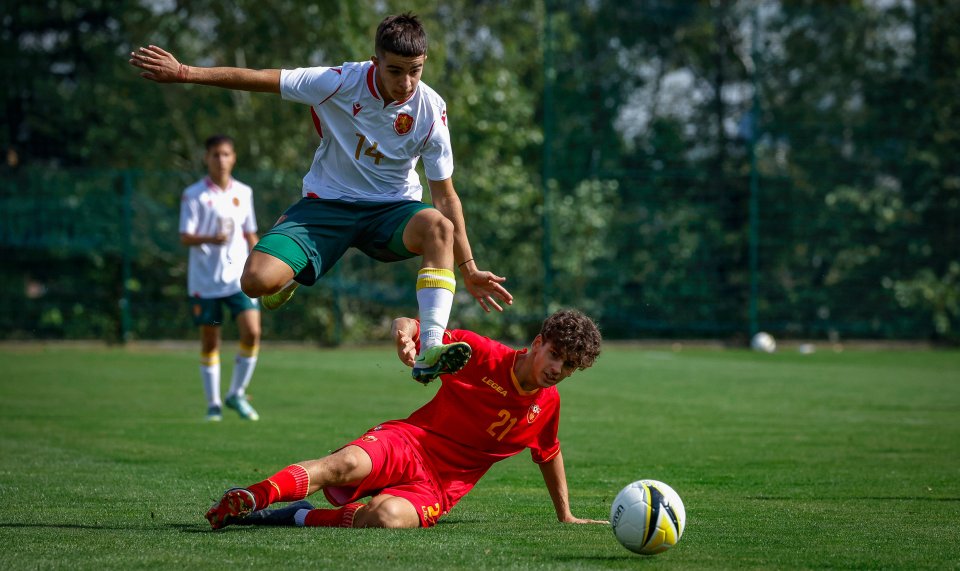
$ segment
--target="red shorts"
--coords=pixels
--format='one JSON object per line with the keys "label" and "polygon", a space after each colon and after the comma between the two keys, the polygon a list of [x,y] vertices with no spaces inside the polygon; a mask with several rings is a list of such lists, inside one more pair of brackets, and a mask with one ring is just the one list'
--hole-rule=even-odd
{"label": "red shorts", "polygon": [[387,494],[403,498],[410,502],[418,512],[422,527],[431,527],[449,511],[442,488],[442,481],[430,466],[422,460],[424,455],[419,442],[394,423],[387,422],[370,430],[361,437],[348,444],[360,447],[368,454],[372,462],[372,472],[357,485],[345,486],[331,486],[324,489],[324,493],[331,505],[342,506],[363,497]]}

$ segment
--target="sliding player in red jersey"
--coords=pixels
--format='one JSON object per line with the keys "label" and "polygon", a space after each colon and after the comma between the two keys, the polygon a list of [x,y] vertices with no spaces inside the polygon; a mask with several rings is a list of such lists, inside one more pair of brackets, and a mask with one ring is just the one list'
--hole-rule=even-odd
{"label": "sliding player in red jersey", "polygon": [[[229,489],[205,514],[214,530],[233,524],[407,528],[433,526],[466,495],[493,464],[529,448],[533,461],[539,465],[559,521],[569,523],[608,523],[604,521],[577,518],[571,513],[562,453],[558,437],[560,396],[555,386],[575,372],[591,366],[599,354],[601,335],[592,320],[578,311],[565,310],[548,317],[529,349],[517,350],[467,330],[445,331],[445,342],[466,342],[472,349],[472,357],[460,372],[441,376],[442,385],[433,399],[405,419],[384,422],[327,457],[296,463],[249,487]],[[409,318],[398,318],[393,325],[399,358],[411,367],[419,344],[419,322]],[[317,509],[303,498],[321,490],[335,509]],[[295,502],[278,510],[263,509],[276,502]],[[366,505],[357,501],[365,497],[372,497]]]}

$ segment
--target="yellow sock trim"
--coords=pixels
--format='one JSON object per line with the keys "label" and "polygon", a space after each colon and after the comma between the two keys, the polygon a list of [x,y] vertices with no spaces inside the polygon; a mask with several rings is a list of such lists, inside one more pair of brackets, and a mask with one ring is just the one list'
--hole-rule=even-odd
{"label": "yellow sock trim", "polygon": [[246,345],[240,342],[239,347],[239,355],[245,358],[256,357],[259,352],[259,344],[250,345]]}
{"label": "yellow sock trim", "polygon": [[215,351],[210,353],[201,353],[200,362],[202,366],[209,366],[218,365],[220,362],[220,356],[219,351]]}
{"label": "yellow sock trim", "polygon": [[451,292],[455,292],[456,286],[456,279],[452,270],[433,268],[422,268],[418,275],[416,288],[418,291],[425,288],[440,288],[445,289]]}

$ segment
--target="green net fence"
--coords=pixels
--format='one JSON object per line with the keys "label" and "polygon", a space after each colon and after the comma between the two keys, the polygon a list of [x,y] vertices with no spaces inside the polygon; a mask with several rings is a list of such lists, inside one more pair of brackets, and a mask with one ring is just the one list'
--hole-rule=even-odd
{"label": "green net fence", "polygon": [[[507,276],[517,303],[501,316],[486,316],[460,287],[451,324],[482,329],[492,336],[528,337],[545,314],[559,307],[579,307],[598,319],[608,339],[683,338],[744,339],[761,329],[787,339],[957,340],[960,329],[960,166],[960,99],[960,7],[950,2],[580,2],[556,0],[523,11],[507,1],[416,3],[435,39],[427,81],[447,98],[457,160],[456,185],[463,202],[474,252],[483,267]],[[0,337],[19,339],[163,339],[194,334],[185,303],[186,249],[179,245],[177,232],[179,192],[202,174],[194,158],[201,137],[226,123],[237,136],[241,167],[236,176],[253,187],[261,232],[296,198],[314,141],[305,109],[276,106],[272,100],[229,96],[211,89],[146,86],[121,67],[89,70],[78,62],[68,82],[23,72],[5,50],[6,125],[0,144],[9,151],[0,175]],[[265,338],[338,343],[385,337],[392,316],[415,313],[415,261],[382,265],[352,253],[314,288],[302,288],[292,306],[264,315]],[[375,21],[337,2],[338,25],[322,33],[303,28],[298,8],[280,2],[271,16],[293,37],[309,38],[331,52],[340,41],[363,53]],[[157,20],[167,25],[212,5],[168,13],[133,3],[115,19],[74,38],[79,53],[128,49],[122,31],[139,34]],[[244,20],[223,15],[212,37],[232,64],[245,47],[265,54],[279,46],[308,62],[312,56],[243,27],[259,26],[254,5],[238,1]],[[45,59],[39,15],[24,7],[5,20],[1,40],[30,56],[31,66],[62,70],[76,49]],[[176,33],[169,40],[182,54],[203,53],[202,41],[178,43]],[[58,128],[69,130],[70,146],[52,143]],[[154,113],[131,113],[130,94]],[[102,157],[90,147],[123,140]],[[97,77],[113,91],[89,95]],[[291,55],[276,55],[273,64],[286,65]],[[178,171],[162,163],[173,154]]]}

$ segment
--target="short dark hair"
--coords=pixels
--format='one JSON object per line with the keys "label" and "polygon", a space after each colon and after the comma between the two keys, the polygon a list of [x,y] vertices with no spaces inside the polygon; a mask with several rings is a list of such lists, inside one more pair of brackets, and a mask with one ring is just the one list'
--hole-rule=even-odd
{"label": "short dark hair", "polygon": [[227,135],[222,134],[219,134],[208,137],[205,142],[205,148],[208,152],[212,148],[220,145],[225,143],[235,147],[235,144],[233,138]]}
{"label": "short dark hair", "polygon": [[592,319],[577,310],[561,310],[548,317],[543,323],[539,334],[544,342],[550,342],[553,348],[562,355],[565,361],[569,361],[578,369],[584,369],[593,365],[600,352],[601,336],[599,329]]}
{"label": "short dark hair", "polygon": [[379,25],[376,33],[375,44],[375,54],[382,59],[383,54],[387,52],[406,57],[416,57],[426,54],[428,44],[427,35],[418,17],[411,12],[386,17]]}

